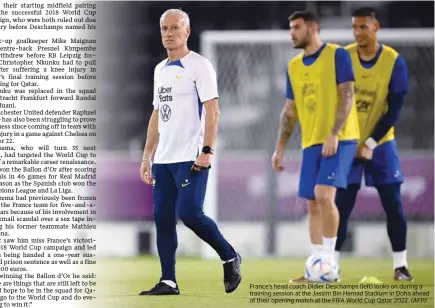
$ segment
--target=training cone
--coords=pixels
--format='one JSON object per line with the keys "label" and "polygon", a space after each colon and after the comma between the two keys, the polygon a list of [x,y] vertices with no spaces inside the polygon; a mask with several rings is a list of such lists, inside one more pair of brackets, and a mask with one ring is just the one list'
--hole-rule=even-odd
{"label": "training cone", "polygon": [[359,283],[364,284],[382,284],[382,281],[381,281],[375,277],[373,276],[366,276],[362,278],[359,282]]}

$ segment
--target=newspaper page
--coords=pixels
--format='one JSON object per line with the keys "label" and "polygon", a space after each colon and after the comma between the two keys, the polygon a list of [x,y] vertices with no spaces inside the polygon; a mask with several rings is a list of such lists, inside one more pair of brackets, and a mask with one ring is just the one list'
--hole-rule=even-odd
{"label": "newspaper page", "polygon": [[96,185],[96,101],[97,3],[89,2],[9,1],[0,2],[0,126],[0,176],[1,180],[0,211],[1,256],[0,261],[0,307],[81,307],[79,302],[93,301],[95,297],[96,275],[94,270],[96,251],[95,229],[96,199],[93,189]]}

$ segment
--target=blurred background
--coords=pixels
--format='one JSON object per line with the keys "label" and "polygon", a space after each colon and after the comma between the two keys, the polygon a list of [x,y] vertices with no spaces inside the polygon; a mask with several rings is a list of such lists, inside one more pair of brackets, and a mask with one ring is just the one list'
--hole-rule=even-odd
{"label": "blurred background", "polygon": [[[396,135],[406,180],[403,186],[404,209],[408,219],[408,255],[412,258],[433,257],[434,184],[433,180],[434,114],[434,2],[405,1],[395,2],[336,2],[330,1],[312,2],[302,1],[283,2],[98,2],[98,14],[105,17],[98,20],[98,86],[99,118],[98,207],[99,231],[105,238],[99,242],[98,248],[100,256],[134,256],[142,254],[156,254],[151,189],[140,182],[139,171],[149,118],[152,111],[153,67],[167,56],[160,39],[159,20],[163,12],[170,8],[181,8],[190,15],[192,31],[188,47],[212,60],[218,75],[221,112],[217,153],[205,205],[206,213],[216,219],[223,233],[242,255],[247,257],[288,256],[307,256],[310,251],[305,203],[297,197],[300,162],[300,134],[297,130],[289,143],[285,162],[286,170],[278,176],[271,171],[270,160],[275,144],[279,118],[285,95],[285,71],[288,60],[298,53],[290,44],[287,18],[294,10],[313,9],[321,18],[321,37],[326,41],[345,45],[352,42],[351,13],[356,7],[371,6],[377,8],[381,23],[382,42],[396,48],[407,61],[411,86],[400,121],[396,126]],[[386,257],[391,255],[385,224],[385,217],[376,192],[373,188],[362,187],[352,218],[344,250],[351,256]],[[178,226],[179,236],[178,255],[216,256],[204,247],[194,234],[180,222]]]}

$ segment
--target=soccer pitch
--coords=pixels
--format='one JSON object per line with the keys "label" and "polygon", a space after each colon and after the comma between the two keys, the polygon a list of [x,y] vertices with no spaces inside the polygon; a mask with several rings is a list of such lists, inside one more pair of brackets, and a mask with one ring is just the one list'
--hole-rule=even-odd
{"label": "soccer pitch", "polygon": [[[157,258],[151,257],[135,258],[108,259],[98,260],[97,285],[97,304],[92,304],[93,308],[101,307],[108,308],[141,308],[145,307],[160,308],[166,307],[219,308],[233,307],[244,308],[256,306],[263,307],[291,306],[296,307],[385,307],[434,307],[434,267],[433,260],[409,260],[410,269],[416,281],[395,283],[392,278],[392,260],[386,259],[367,259],[343,258],[341,262],[342,285],[355,285],[365,276],[375,276],[383,282],[383,288],[371,288],[365,284],[366,289],[326,289],[326,284],[321,284],[324,289],[313,289],[313,285],[304,284],[304,289],[286,289],[262,290],[274,292],[285,292],[277,296],[272,295],[254,296],[249,292],[260,291],[253,289],[252,285],[278,285],[282,288],[289,287],[301,287],[301,284],[288,284],[289,278],[295,278],[301,275],[304,263],[304,259],[243,259],[242,266],[242,282],[238,289],[232,294],[224,293],[222,264],[217,260],[211,261],[194,258],[177,258],[177,277],[181,295],[177,296],[154,297],[138,296],[139,291],[151,288],[157,283],[160,276],[160,264]],[[355,296],[332,295],[332,291],[365,292],[374,292],[373,295]],[[312,303],[290,302],[291,299],[306,299]],[[260,297],[270,303],[250,303]],[[315,303],[315,301],[327,301],[336,298],[335,302],[325,303]],[[426,299],[426,302],[416,302],[415,298]],[[296,296],[297,292],[309,292],[302,296]],[[272,303],[273,299],[283,301],[283,303]],[[410,295],[414,291],[421,292],[414,296]],[[323,293],[314,294],[313,292],[331,292],[331,294]],[[407,286],[406,290],[403,285]]]}

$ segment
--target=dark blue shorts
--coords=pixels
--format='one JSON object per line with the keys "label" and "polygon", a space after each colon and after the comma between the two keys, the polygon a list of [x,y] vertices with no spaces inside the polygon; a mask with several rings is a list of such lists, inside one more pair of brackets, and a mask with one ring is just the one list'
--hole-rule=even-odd
{"label": "dark blue shorts", "polygon": [[373,186],[396,183],[403,183],[404,179],[401,164],[399,159],[397,145],[395,140],[391,140],[376,147],[373,152],[373,156],[371,161],[354,160],[347,184],[361,184],[363,172],[364,174],[366,186]]}
{"label": "dark blue shorts", "polygon": [[303,154],[299,190],[299,196],[306,199],[314,200],[315,198],[314,190],[316,185],[326,185],[338,188],[347,188],[347,181],[352,163],[355,157],[357,149],[357,141],[351,140],[349,141],[340,141],[338,147],[336,155],[326,158],[322,158],[322,144],[309,147],[303,150]]}
{"label": "dark blue shorts", "polygon": [[195,213],[202,210],[205,197],[209,170],[198,172],[193,175],[190,172],[193,161],[191,162],[185,162],[166,164],[153,164],[152,171],[155,182],[153,186],[153,197],[154,213],[158,212],[168,216],[168,218],[175,219],[181,215],[187,215]]}

